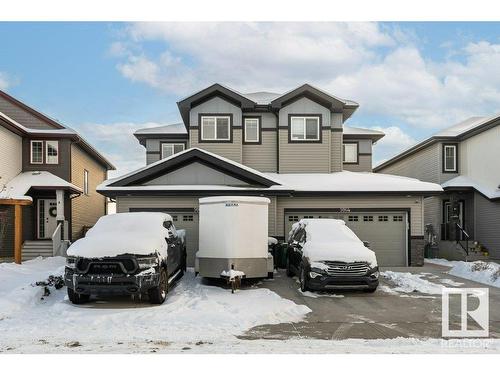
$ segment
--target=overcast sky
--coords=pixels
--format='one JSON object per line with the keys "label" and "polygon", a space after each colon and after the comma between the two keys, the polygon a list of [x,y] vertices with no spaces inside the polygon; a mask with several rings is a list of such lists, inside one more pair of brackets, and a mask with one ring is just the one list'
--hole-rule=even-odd
{"label": "overcast sky", "polygon": [[357,101],[361,106],[346,124],[382,130],[387,134],[374,148],[376,164],[431,134],[473,115],[490,115],[500,112],[500,23],[190,23],[0,23],[2,46],[0,53],[0,88],[80,132],[119,168],[117,175],[145,165],[145,151],[131,134],[138,128],[180,122],[176,101],[215,82],[219,82],[242,92],[263,91],[284,92],[307,82],[340,97]]}

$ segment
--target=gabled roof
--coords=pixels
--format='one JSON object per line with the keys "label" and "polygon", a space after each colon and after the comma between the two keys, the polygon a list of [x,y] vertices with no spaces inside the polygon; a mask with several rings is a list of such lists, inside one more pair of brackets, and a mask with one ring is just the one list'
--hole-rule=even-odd
{"label": "gabled roof", "polygon": [[466,189],[475,190],[487,198],[491,200],[500,200],[500,189],[497,185],[496,189],[492,189],[466,176],[458,176],[441,184],[441,185],[445,191],[456,190],[462,190]]}
{"label": "gabled roof", "polygon": [[250,184],[262,187],[269,187],[273,185],[279,185],[281,184],[262,173],[254,169],[250,168],[226,158],[199,148],[190,148],[144,167],[116,179],[106,181],[97,188],[98,191],[106,190],[106,188],[123,187],[140,184],[149,181],[194,162],[199,162]]}
{"label": "gabled roof", "polygon": [[315,101],[320,103],[331,110],[338,112],[342,112],[344,121],[350,117],[359,106],[359,104],[353,101],[341,99],[313,86],[309,84],[304,84],[294,89],[289,91],[274,99],[270,104],[274,108],[278,109],[284,106],[298,97],[305,96]]}
{"label": "gabled roof", "polygon": [[396,162],[421,150],[437,142],[447,141],[452,142],[459,142],[499,125],[500,125],[500,114],[489,117],[472,117],[440,131],[398,154],[392,158],[373,168],[374,172],[378,172],[384,168],[389,166]]}

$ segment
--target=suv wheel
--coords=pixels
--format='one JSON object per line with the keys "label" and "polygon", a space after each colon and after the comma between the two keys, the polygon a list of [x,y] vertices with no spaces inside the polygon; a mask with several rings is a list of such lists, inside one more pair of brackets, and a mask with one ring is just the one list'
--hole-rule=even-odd
{"label": "suv wheel", "polygon": [[307,279],[307,275],[303,264],[301,264],[300,269],[300,277],[299,275],[300,285],[301,291],[304,292],[308,291]]}
{"label": "suv wheel", "polygon": [[90,298],[90,295],[84,294],[80,294],[76,293],[73,289],[69,288],[67,288],[67,293],[70,300],[73,304],[82,304],[88,302]]}
{"label": "suv wheel", "polygon": [[149,299],[152,304],[161,304],[165,301],[167,292],[168,292],[168,280],[167,273],[165,269],[166,268],[161,268],[160,273],[160,279],[159,284],[157,287],[153,288],[148,291]]}
{"label": "suv wheel", "polygon": [[288,277],[292,277],[294,275],[291,269],[290,260],[289,256],[287,256],[286,261],[286,274]]}

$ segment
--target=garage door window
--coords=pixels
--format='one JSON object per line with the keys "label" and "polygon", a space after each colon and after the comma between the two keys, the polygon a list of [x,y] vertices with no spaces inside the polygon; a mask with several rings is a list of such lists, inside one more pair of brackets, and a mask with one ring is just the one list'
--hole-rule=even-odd
{"label": "garage door window", "polygon": [[172,215],[172,219],[173,221],[177,221],[178,220],[178,216],[176,215]]}
{"label": "garage door window", "polygon": [[384,215],[382,216],[378,216],[378,221],[385,222],[389,221],[388,220],[388,216]]}
{"label": "garage door window", "polygon": [[351,222],[358,222],[358,216],[348,216],[348,221]]}
{"label": "garage door window", "polygon": [[288,218],[289,222],[298,222],[299,220],[298,216],[289,216]]}
{"label": "garage door window", "polygon": [[183,221],[193,221],[193,215],[183,215]]}
{"label": "garage door window", "polygon": [[393,221],[396,222],[402,222],[403,220],[403,216],[401,215],[397,215],[393,216]]}
{"label": "garage door window", "polygon": [[373,220],[373,216],[369,215],[370,216],[363,216],[363,221],[366,222],[372,222]]}

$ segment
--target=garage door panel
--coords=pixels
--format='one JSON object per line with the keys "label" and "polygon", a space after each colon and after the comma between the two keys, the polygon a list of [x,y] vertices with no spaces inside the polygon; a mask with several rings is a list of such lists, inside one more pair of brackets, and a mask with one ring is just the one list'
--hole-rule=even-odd
{"label": "garage door panel", "polygon": [[335,212],[330,213],[326,212],[318,212],[301,210],[300,212],[287,211],[285,214],[285,226],[288,232],[294,223],[303,218],[332,218],[344,220],[347,226],[353,230],[362,241],[369,241],[371,250],[375,251],[379,265],[384,266],[407,266],[407,216],[406,212],[390,211],[361,211],[343,213]]}

